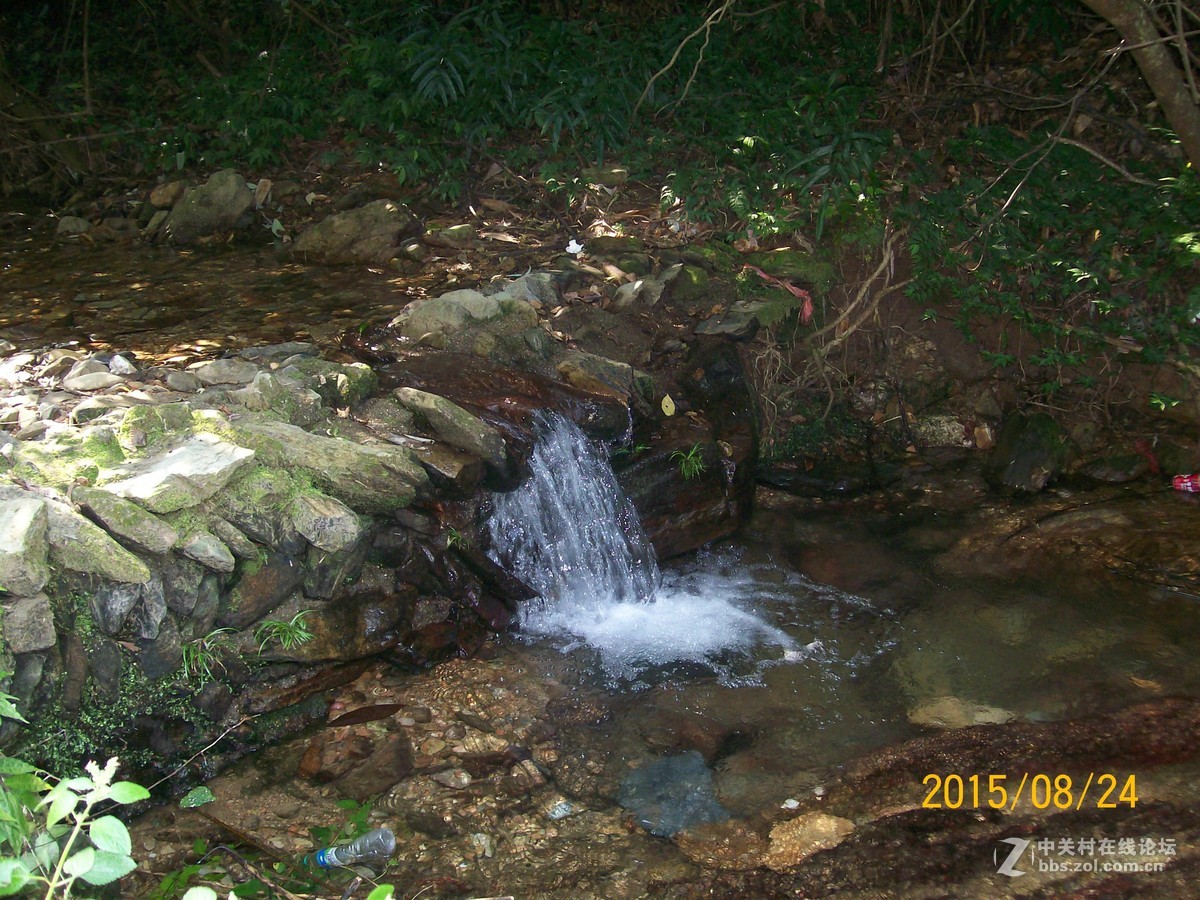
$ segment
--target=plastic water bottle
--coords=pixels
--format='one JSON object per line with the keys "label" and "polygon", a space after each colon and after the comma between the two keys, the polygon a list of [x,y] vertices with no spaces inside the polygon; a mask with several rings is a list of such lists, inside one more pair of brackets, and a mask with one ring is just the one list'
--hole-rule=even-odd
{"label": "plastic water bottle", "polygon": [[1193,493],[1200,493],[1200,474],[1192,474],[1188,475],[1178,475],[1173,477],[1173,486],[1175,490]]}
{"label": "plastic water bottle", "polygon": [[369,831],[350,842],[318,850],[310,859],[322,868],[330,868],[353,865],[361,862],[370,863],[381,863],[390,858],[395,851],[396,841],[393,832],[385,827]]}

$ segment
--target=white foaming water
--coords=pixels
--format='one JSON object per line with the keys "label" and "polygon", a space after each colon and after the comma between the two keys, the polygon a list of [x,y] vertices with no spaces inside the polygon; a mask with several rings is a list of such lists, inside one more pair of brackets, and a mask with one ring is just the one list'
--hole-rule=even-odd
{"label": "white foaming water", "polygon": [[622,493],[608,464],[574,424],[558,416],[543,419],[544,433],[530,458],[531,477],[516,491],[496,496],[487,528],[494,559],[535,590],[539,598],[523,605],[520,622],[524,634],[553,639],[565,652],[585,644],[599,653],[604,672],[614,679],[632,681],[648,670],[699,664],[729,682],[752,682],[763,666],[804,655],[788,635],[751,611],[761,597],[761,585],[745,570],[714,571],[704,568],[663,576],[631,503]]}

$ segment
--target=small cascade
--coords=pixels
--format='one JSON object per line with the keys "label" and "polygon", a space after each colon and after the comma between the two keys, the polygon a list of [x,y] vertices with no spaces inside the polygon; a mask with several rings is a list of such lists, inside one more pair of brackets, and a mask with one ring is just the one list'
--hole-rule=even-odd
{"label": "small cascade", "polygon": [[599,653],[605,673],[619,681],[632,681],[649,669],[691,664],[739,682],[760,669],[762,663],[782,660],[795,653],[793,639],[755,613],[754,583],[742,573],[662,574],[631,502],[622,493],[609,465],[575,424],[559,416],[546,416],[540,424],[543,430],[530,461],[530,477],[518,490],[496,496],[486,528],[493,558],[537,592],[539,598],[523,606],[520,623],[523,634],[555,640],[564,652],[586,645]]}

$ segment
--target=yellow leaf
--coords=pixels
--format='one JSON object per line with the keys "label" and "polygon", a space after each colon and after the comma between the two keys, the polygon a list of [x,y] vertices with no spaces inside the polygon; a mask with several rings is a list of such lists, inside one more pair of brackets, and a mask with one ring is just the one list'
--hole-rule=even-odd
{"label": "yellow leaf", "polygon": [[676,407],[674,402],[670,395],[664,395],[661,405],[662,410],[665,416],[670,417],[674,415],[676,410]]}

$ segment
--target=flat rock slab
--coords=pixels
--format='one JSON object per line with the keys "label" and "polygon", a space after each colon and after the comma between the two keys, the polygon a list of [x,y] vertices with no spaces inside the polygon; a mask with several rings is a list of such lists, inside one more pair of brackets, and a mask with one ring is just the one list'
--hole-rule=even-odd
{"label": "flat rock slab", "polygon": [[115,582],[142,584],[150,581],[151,574],[145,563],[120,545],[103,530],[62,503],[48,503],[49,516],[48,536],[51,560],[65,568],[86,574],[94,574]]}
{"label": "flat rock slab", "polygon": [[356,513],[344,504],[331,497],[314,493],[297,496],[289,510],[289,515],[296,530],[315,546],[330,553],[339,553],[353,547],[362,535],[362,526]]}
{"label": "flat rock slab", "polygon": [[406,448],[394,447],[364,446],[352,442],[309,433],[298,427],[276,422],[234,423],[239,440],[255,448],[261,461],[269,465],[306,470],[318,485],[348,505],[369,514],[386,512],[410,504],[418,493],[429,493],[430,481],[421,465]]}
{"label": "flat rock slab", "polygon": [[111,533],[150,553],[161,554],[170,550],[179,541],[179,532],[168,523],[133,502],[101,489],[80,487],[72,495],[74,500],[87,510]]}
{"label": "flat rock slab", "polygon": [[507,449],[504,439],[498,431],[471,413],[446,398],[413,388],[400,388],[395,393],[398,400],[411,411],[425,420],[439,439],[445,443],[476,456],[495,469],[504,470],[507,460]]}
{"label": "flat rock slab", "polygon": [[256,452],[221,440],[213,435],[197,434],[169,452],[125,468],[128,477],[103,485],[102,489],[117,496],[132,500],[156,513],[167,513],[194,506],[210,498],[253,461]]}

